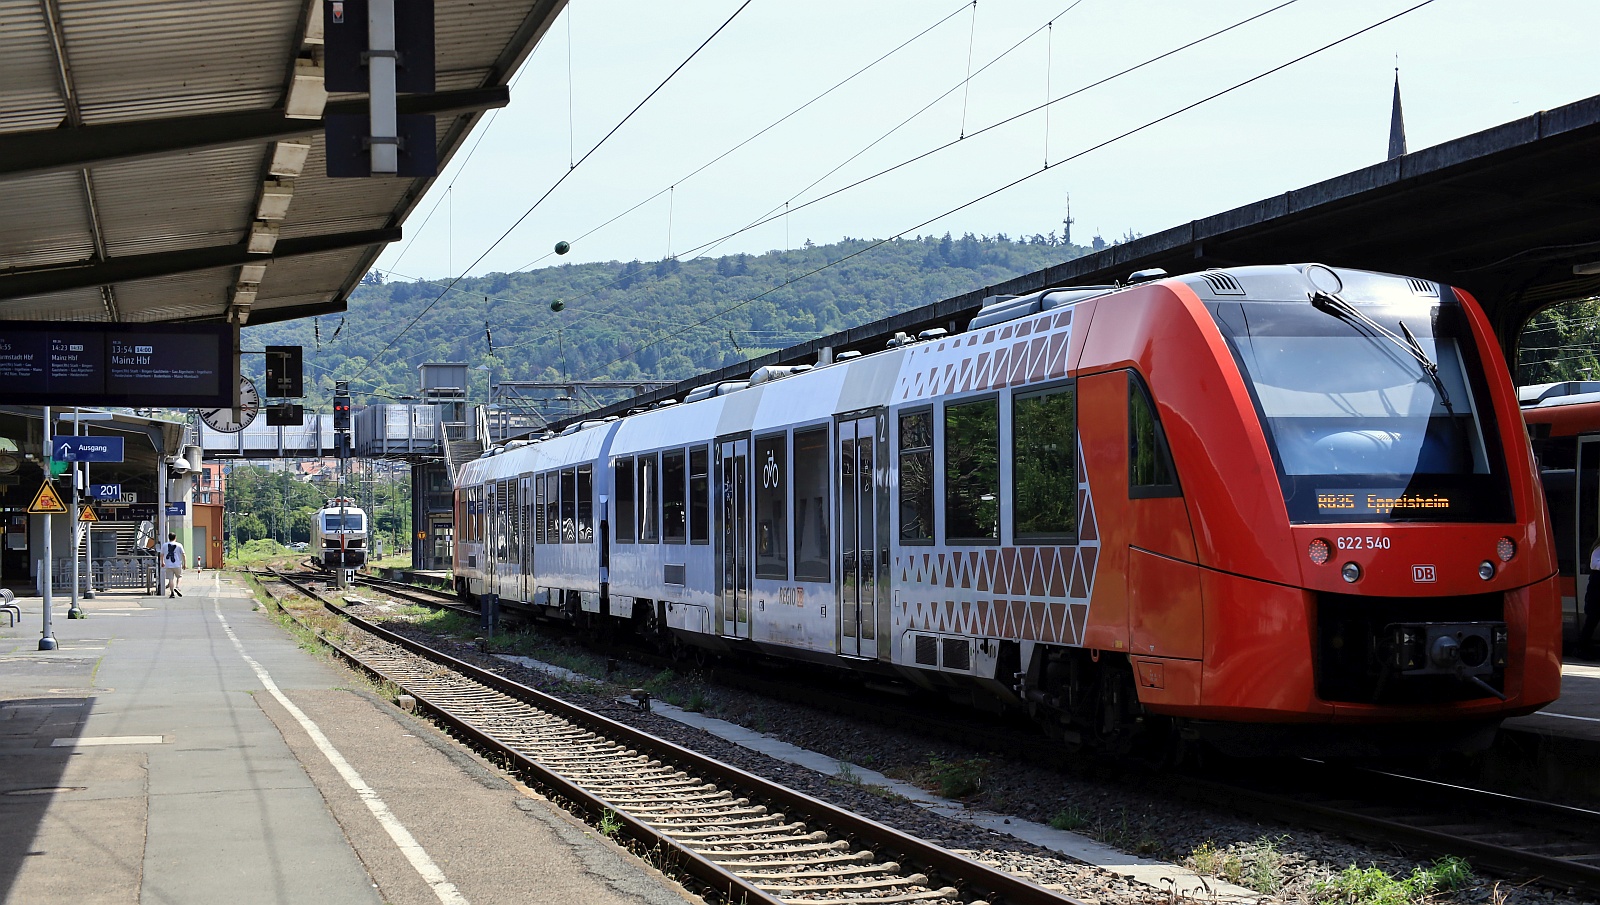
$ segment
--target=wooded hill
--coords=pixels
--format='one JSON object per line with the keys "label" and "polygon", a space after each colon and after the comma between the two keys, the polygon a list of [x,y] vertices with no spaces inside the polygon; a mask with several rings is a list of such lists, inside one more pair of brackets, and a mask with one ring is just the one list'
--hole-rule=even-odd
{"label": "wooded hill", "polygon": [[[853,239],[757,255],[560,265],[526,272],[465,279],[444,295],[445,281],[399,281],[374,272],[352,296],[347,314],[244,329],[245,349],[271,344],[301,345],[305,348],[308,409],[324,405],[336,379],[349,379],[358,405],[419,393],[419,363],[456,362],[491,366],[496,380],[615,379],[681,379],[1072,259],[1091,249],[1060,243],[1053,235],[1020,239],[948,235],[888,241]],[[484,375],[475,371],[471,398],[481,400],[486,390]],[[246,374],[260,378],[261,357],[246,355]],[[416,325],[400,333],[421,312]]]}

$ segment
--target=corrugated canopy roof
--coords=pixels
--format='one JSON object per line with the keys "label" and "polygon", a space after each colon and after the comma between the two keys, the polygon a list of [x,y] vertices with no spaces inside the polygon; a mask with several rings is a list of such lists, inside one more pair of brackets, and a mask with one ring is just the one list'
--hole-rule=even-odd
{"label": "corrugated canopy roof", "polygon": [[[0,0],[0,319],[149,322],[222,319],[263,323],[344,310],[345,300],[427,189],[432,179],[384,177],[332,180],[325,175],[323,113],[366,113],[366,95],[325,95],[321,84],[323,0],[219,0],[203,4],[153,0]],[[439,167],[458,149],[483,111],[508,102],[508,81],[565,5],[565,0],[436,0],[436,94],[401,97],[400,113],[435,113]],[[267,202],[288,196],[287,213],[279,218]]]}

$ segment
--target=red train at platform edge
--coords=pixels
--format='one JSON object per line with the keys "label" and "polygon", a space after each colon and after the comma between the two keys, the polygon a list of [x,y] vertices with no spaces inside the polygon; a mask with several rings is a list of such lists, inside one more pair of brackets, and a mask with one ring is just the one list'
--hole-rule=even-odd
{"label": "red train at platform edge", "polygon": [[704,387],[668,404],[492,450],[458,470],[455,573],[460,593],[597,628],[625,628],[687,654],[799,660],[912,685],[978,704],[1023,709],[1070,743],[1115,750],[1160,735],[1206,739],[1228,750],[1359,755],[1481,746],[1503,718],[1537,711],[1559,694],[1561,619],[1554,547],[1516,392],[1487,319],[1467,292],[1425,280],[1308,264],[1248,267],[992,299],[963,333],[899,337],[881,352],[759,370],[749,381]]}

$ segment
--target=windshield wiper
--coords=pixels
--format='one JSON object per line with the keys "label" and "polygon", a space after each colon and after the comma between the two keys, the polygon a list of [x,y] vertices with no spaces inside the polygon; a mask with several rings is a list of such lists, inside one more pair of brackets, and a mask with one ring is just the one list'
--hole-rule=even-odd
{"label": "windshield wiper", "polygon": [[1410,329],[1403,322],[1398,322],[1404,337],[1398,336],[1378,322],[1337,296],[1318,292],[1311,296],[1312,306],[1334,316],[1360,323],[1408,353],[1418,364],[1421,370],[1434,386],[1442,404],[1453,421],[1455,413],[1447,388],[1438,373],[1438,366],[1422,347]]}

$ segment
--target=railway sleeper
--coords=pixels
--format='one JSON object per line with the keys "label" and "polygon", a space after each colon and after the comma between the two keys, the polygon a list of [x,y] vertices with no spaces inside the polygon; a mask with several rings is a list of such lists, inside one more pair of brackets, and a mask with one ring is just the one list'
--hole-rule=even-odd
{"label": "railway sleeper", "polygon": [[620,779],[613,781],[597,781],[585,783],[586,787],[597,794],[648,795],[659,796],[674,795],[700,788],[699,784],[688,782],[673,782],[629,781]]}
{"label": "railway sleeper", "polygon": [[689,847],[708,859],[717,862],[742,858],[758,858],[764,855],[770,856],[776,860],[814,853],[819,854],[832,851],[842,851],[848,849],[849,843],[840,839],[839,841],[783,847],[778,847],[775,843],[772,848],[745,848],[720,851],[702,851],[698,845]]}
{"label": "railway sleeper", "polygon": [[[954,887],[944,887],[937,890],[930,889],[920,892],[894,896],[853,899],[847,901],[871,903],[875,905],[894,905],[900,903],[941,900],[957,900],[958,892]],[[838,905],[843,900],[836,898],[815,898],[811,899],[786,897],[786,905]]]}
{"label": "railway sleeper", "polygon": [[[755,827],[771,826],[781,824],[785,819],[785,815],[780,813],[759,816],[724,819],[718,819],[716,825],[726,827],[740,827],[744,826]],[[650,821],[651,825],[664,832],[671,833],[679,824],[663,819]],[[695,820],[684,820],[682,826],[686,829],[697,826],[703,826],[708,822],[702,818]]]}
{"label": "railway sleeper", "polygon": [[[785,818],[781,811],[776,814],[755,814],[748,817],[722,817],[722,815],[713,815],[721,827],[744,827],[761,823],[783,823]],[[652,820],[645,820],[653,827],[657,827],[665,831],[683,824],[683,827],[705,827],[707,820],[703,817],[658,817]]]}
{"label": "railway sleeper", "polygon": [[769,836],[779,834],[795,834],[805,832],[808,826],[802,822],[792,822],[787,824],[775,824],[768,826],[748,826],[743,828],[719,827],[714,829],[700,830],[661,828],[663,832],[676,839],[684,840],[693,839],[703,840],[707,843],[715,843],[721,840],[736,840],[756,836]]}
{"label": "railway sleeper", "polygon": [[675,794],[697,791],[715,790],[717,786],[702,781],[696,778],[661,780],[645,782],[635,781],[630,782],[627,778],[620,778],[610,783],[596,782],[595,790],[614,787],[617,791],[641,791],[653,794],[659,794],[663,791],[669,790]]}
{"label": "railway sleeper", "polygon": [[782,868],[819,868],[836,863],[861,862],[873,863],[877,856],[871,852],[861,851],[835,855],[815,855],[806,859],[785,859],[781,857],[759,860],[718,860],[721,866],[746,875],[746,871],[775,870]]}
{"label": "railway sleeper", "polygon": [[[927,886],[929,881],[926,875],[918,873],[905,876],[871,880],[848,881],[842,882],[833,877],[817,878],[826,881],[826,888],[835,891],[862,891],[874,889],[890,889],[911,886]],[[814,892],[824,884],[770,884],[757,882],[757,886],[764,891],[786,895],[794,893]]]}
{"label": "railway sleeper", "polygon": [[733,816],[762,815],[769,813],[765,805],[756,805],[751,807],[707,808],[686,808],[681,801],[655,804],[644,804],[631,808],[629,812],[638,813],[658,812],[660,819],[700,820],[723,819]]}
{"label": "railway sleeper", "polygon": [[[794,832],[785,827],[771,833],[761,832],[739,835],[715,834],[708,834],[698,838],[688,838],[689,834],[680,835],[668,833],[675,838],[683,838],[698,851],[705,853],[710,849],[734,847],[748,847],[753,844],[790,846],[798,844],[824,842],[829,838],[825,831],[803,832]],[[793,824],[800,829],[805,829],[804,824]]]}
{"label": "railway sleeper", "polygon": [[901,867],[898,862],[888,861],[866,864],[856,864],[848,862],[819,871],[761,871],[757,870],[741,871],[741,875],[747,879],[780,881],[806,879],[814,879],[820,881],[832,881],[840,877],[871,876],[900,872]]}
{"label": "railway sleeper", "polygon": [[[728,801],[727,792],[719,794],[677,794],[665,796],[647,795],[620,796],[614,800],[618,803],[636,803],[646,806],[657,804],[662,810],[681,811],[691,805],[715,802]],[[730,801],[736,808],[749,803],[746,798]],[[704,813],[711,814],[721,812],[702,808]]]}

